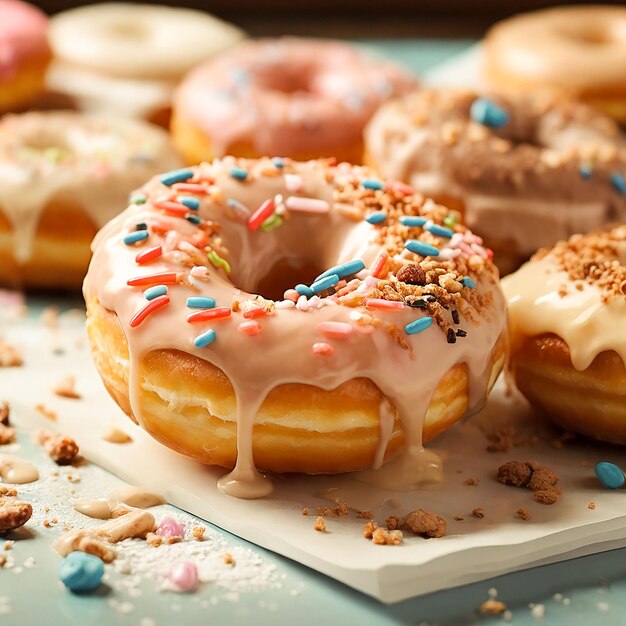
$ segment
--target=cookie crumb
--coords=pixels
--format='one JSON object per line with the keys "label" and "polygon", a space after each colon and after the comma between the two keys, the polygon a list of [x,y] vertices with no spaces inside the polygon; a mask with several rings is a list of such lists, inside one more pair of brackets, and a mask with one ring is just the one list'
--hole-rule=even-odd
{"label": "cookie crumb", "polygon": [[390,531],[382,527],[378,527],[373,531],[372,538],[373,543],[379,545],[400,545],[403,541],[403,533],[399,530]]}
{"label": "cookie crumb", "polygon": [[11,345],[1,340],[0,341],[0,367],[19,367],[23,365],[23,360],[19,351]]}
{"label": "cookie crumb", "polygon": [[75,376],[68,376],[61,380],[53,387],[52,392],[56,395],[68,399],[79,399],[81,398],[80,394],[76,391],[75,386]]}
{"label": "cookie crumb", "polygon": [[[29,521],[33,512],[31,504],[17,499],[17,491],[12,488],[7,488],[0,485],[0,535],[21,527]],[[8,548],[5,542],[5,550]]]}
{"label": "cookie crumb", "polygon": [[486,516],[485,515],[484,509],[478,507],[473,509],[472,514],[475,518],[482,519]]}
{"label": "cookie crumb", "polygon": [[206,529],[205,527],[200,525],[201,526],[194,526],[192,530],[192,537],[197,541],[204,541],[205,539],[205,535]]}
{"label": "cookie crumb", "polygon": [[306,507],[304,507],[303,509],[302,507],[301,514],[304,516],[308,516],[309,514],[309,509]]}
{"label": "cookie crumb", "polygon": [[503,613],[507,610],[507,605],[503,602],[500,601],[493,598],[491,598],[483,602],[480,606],[480,612],[484,614],[495,615],[499,615]]}
{"label": "cookie crumb", "polygon": [[362,532],[364,539],[372,539],[374,531],[379,527],[375,522],[370,520],[363,527]]}
{"label": "cookie crumb", "polygon": [[6,426],[0,423],[0,445],[8,445],[16,442],[16,434],[15,429],[9,426]]}
{"label": "cookie crumb", "polygon": [[478,486],[480,482],[479,478],[471,477],[464,481],[465,486]]}
{"label": "cookie crumb", "polygon": [[518,508],[515,513],[517,517],[527,522],[530,518],[531,520],[531,515],[529,511],[525,508]]}
{"label": "cookie crumb", "polygon": [[497,480],[503,484],[518,487],[525,487],[528,485],[533,473],[533,471],[528,463],[516,461],[510,461],[498,467],[497,474]]}
{"label": "cookie crumb", "polygon": [[418,509],[405,516],[402,522],[402,528],[409,530],[414,534],[427,538],[439,538],[444,536],[446,532],[446,521],[441,517],[422,509]]}
{"label": "cookie crumb", "polygon": [[69,465],[76,461],[79,452],[79,448],[74,439],[66,435],[60,435],[56,434],[48,437],[43,443],[43,447],[52,460],[59,465]]}
{"label": "cookie crumb", "polygon": [[358,519],[371,519],[373,518],[373,514],[369,511],[358,511],[356,515],[357,520]]}
{"label": "cookie crumb", "polygon": [[317,516],[328,517],[342,517],[348,515],[348,506],[344,503],[339,500],[334,508],[328,507],[318,507],[317,512]]}
{"label": "cookie crumb", "polygon": [[224,563],[228,565],[233,566],[235,565],[235,560],[231,553],[230,552],[226,552],[223,557],[223,559]]}
{"label": "cookie crumb", "polygon": [[596,504],[593,502],[589,502],[587,506],[587,508],[591,510],[595,510],[596,508]]}
{"label": "cookie crumb", "polygon": [[35,410],[48,419],[52,421],[57,421],[58,417],[55,412],[47,408],[43,403],[40,403],[35,406]]}
{"label": "cookie crumb", "polygon": [[385,523],[387,530],[396,530],[400,528],[402,521],[400,517],[393,515],[391,515],[386,518]]}
{"label": "cookie crumb", "polygon": [[327,530],[325,521],[323,517],[319,516],[316,519],[314,526],[315,531],[320,532],[326,532]]}

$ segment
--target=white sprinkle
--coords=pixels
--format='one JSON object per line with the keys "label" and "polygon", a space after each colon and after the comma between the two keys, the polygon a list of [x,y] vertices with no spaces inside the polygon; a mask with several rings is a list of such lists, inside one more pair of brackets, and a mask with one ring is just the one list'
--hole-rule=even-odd
{"label": "white sprinkle", "polygon": [[317,213],[324,213],[328,212],[330,208],[328,202],[319,199],[294,196],[290,196],[286,199],[285,206],[291,211],[297,211]]}
{"label": "white sprinkle", "polygon": [[25,568],[31,568],[35,566],[36,564],[35,558],[31,556],[26,559],[23,564]]}
{"label": "white sprinkle", "polygon": [[492,587],[492,588],[489,589],[488,592],[489,597],[493,599],[497,598],[498,594],[498,593],[497,589]]}
{"label": "white sprinkle", "polygon": [[296,305],[296,309],[303,311],[308,311],[309,307],[308,302],[306,296],[302,295],[298,298]]}
{"label": "white sprinkle", "polygon": [[563,604],[567,606],[570,605],[571,601],[571,599],[567,597],[563,598]]}
{"label": "white sprinkle", "polygon": [[532,604],[532,603],[528,605],[531,610],[531,614],[534,619],[539,620],[543,619],[545,616],[545,606],[542,604]]}
{"label": "white sprinkle", "polygon": [[277,301],[274,306],[278,309],[288,309],[295,308],[296,304],[291,300],[284,300],[280,301]]}
{"label": "white sprinkle", "polygon": [[291,192],[298,192],[302,187],[303,182],[301,177],[299,175],[289,174],[285,174],[285,182],[287,190]]}
{"label": "white sprinkle", "polygon": [[511,610],[505,610],[505,611],[503,614],[503,618],[505,622],[511,622],[513,618],[513,614],[512,614]]}
{"label": "white sprinkle", "polygon": [[608,603],[604,601],[600,601],[597,606],[599,611],[604,612],[606,612],[605,613],[609,611],[609,605]]}

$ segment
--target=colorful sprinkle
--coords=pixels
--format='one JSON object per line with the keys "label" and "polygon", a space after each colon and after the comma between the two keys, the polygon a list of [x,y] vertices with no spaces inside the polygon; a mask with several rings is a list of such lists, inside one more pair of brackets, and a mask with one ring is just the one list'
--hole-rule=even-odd
{"label": "colorful sprinkle", "polygon": [[405,248],[414,253],[423,256],[439,256],[439,250],[433,246],[417,240],[409,240],[405,242]]}
{"label": "colorful sprinkle", "polygon": [[265,316],[268,314],[267,310],[263,307],[257,307],[244,312],[243,317],[247,319],[254,319]]}
{"label": "colorful sprinkle", "polygon": [[264,232],[268,232],[272,230],[281,226],[283,222],[282,218],[278,214],[274,214],[264,222],[261,226],[261,230]]}
{"label": "colorful sprinkle", "polygon": [[323,334],[330,338],[341,339],[345,338],[352,334],[353,329],[350,323],[329,321],[319,323],[317,329]]}
{"label": "colorful sprinkle", "polygon": [[255,231],[271,216],[272,216],[275,210],[275,203],[273,199],[266,199],[259,207],[249,218],[247,224],[249,230]]}
{"label": "colorful sprinkle", "polygon": [[380,180],[374,179],[364,179],[361,183],[364,188],[372,190],[379,190],[383,189],[384,185]]}
{"label": "colorful sprinkle", "polygon": [[313,344],[312,349],[313,353],[318,356],[333,356],[335,349],[329,344],[324,342],[321,342]]}
{"label": "colorful sprinkle", "polygon": [[308,286],[303,284],[300,284],[296,285],[295,290],[300,296],[304,296],[308,298],[312,297],[314,294],[313,290]]}
{"label": "colorful sprinkle", "polygon": [[380,224],[386,221],[387,217],[386,213],[382,211],[379,211],[372,213],[366,217],[365,216],[365,221],[373,225]]}
{"label": "colorful sprinkle", "polygon": [[167,295],[168,289],[166,285],[156,285],[149,288],[144,291],[144,297],[150,301],[160,296]]}
{"label": "colorful sprinkle", "polygon": [[189,210],[186,206],[182,204],[165,198],[155,200],[154,204],[155,208],[165,211],[170,214],[176,216],[183,217],[187,215]]}
{"label": "colorful sprinkle", "polygon": [[453,228],[457,222],[458,219],[456,215],[452,214],[450,214],[443,218],[443,221],[444,225],[450,228]]}
{"label": "colorful sprinkle", "polygon": [[137,255],[135,258],[136,263],[140,265],[147,263],[161,256],[162,254],[162,246],[155,246],[139,253]]}
{"label": "colorful sprinkle", "polygon": [[252,336],[259,334],[262,330],[262,326],[258,322],[254,320],[247,320],[240,323],[238,327],[239,331],[247,335]]}
{"label": "colorful sprinkle", "polygon": [[476,283],[469,277],[465,277],[459,282],[465,287],[471,288],[472,289],[476,288]]}
{"label": "colorful sprinkle", "polygon": [[247,179],[248,175],[248,171],[240,167],[234,166],[230,168],[230,175],[237,180],[243,181]]}
{"label": "colorful sprinkle", "polygon": [[[199,579],[197,568],[195,564],[191,562],[181,562],[174,564],[168,574],[168,577],[175,589],[181,592],[192,592],[198,587]],[[197,346],[201,348],[205,346]]]}
{"label": "colorful sprinkle", "polygon": [[387,262],[389,255],[385,250],[381,250],[371,270],[371,275],[376,278],[381,278],[383,270]]}
{"label": "colorful sprinkle", "polygon": [[329,275],[336,275],[341,279],[359,272],[365,268],[364,262],[358,259],[332,267],[321,274],[316,278],[316,282]]}
{"label": "colorful sprinkle", "polygon": [[180,196],[176,198],[177,201],[189,209],[195,211],[199,210],[200,204],[199,200],[197,198],[189,196]]}
{"label": "colorful sprinkle", "polygon": [[386,188],[400,194],[405,195],[411,195],[415,193],[414,189],[409,185],[401,181],[393,180],[388,180],[386,184]]}
{"label": "colorful sprinkle", "polygon": [[278,157],[274,157],[273,159],[272,157],[272,162],[276,168],[280,169],[284,168],[284,163],[283,159]]}
{"label": "colorful sprinkle", "polygon": [[192,313],[187,316],[187,323],[193,323],[204,322],[204,321],[224,319],[230,317],[231,313],[231,309],[227,307],[216,307],[218,308],[207,309]]}
{"label": "colorful sprinkle", "polygon": [[130,199],[131,204],[138,205],[142,205],[146,203],[147,199],[147,197],[143,194],[139,194],[131,197],[131,201]]}
{"label": "colorful sprinkle", "polygon": [[432,325],[433,321],[432,317],[424,317],[416,320],[412,322],[405,326],[405,332],[409,335],[417,334],[423,331]]}
{"label": "colorful sprinkle", "polygon": [[626,178],[622,173],[618,172],[613,172],[610,176],[610,180],[611,184],[616,191],[621,195],[626,195]]}
{"label": "colorful sprinkle", "polygon": [[136,313],[130,321],[130,327],[133,328],[137,327],[143,323],[148,316],[170,303],[170,296],[164,295],[156,298],[148,302],[141,310]]}
{"label": "colorful sprinkle", "polygon": [[186,220],[195,225],[199,225],[202,221],[200,217],[197,215],[193,213],[188,213],[185,217]]}
{"label": "colorful sprinkle", "polygon": [[429,224],[426,226],[426,230],[435,236],[447,238],[451,238],[454,233],[451,229],[435,224]]}
{"label": "colorful sprinkle", "polygon": [[127,280],[127,285],[133,287],[146,287],[158,284],[173,284],[178,282],[178,274],[175,272],[163,272],[150,275],[146,275]]}
{"label": "colorful sprinkle", "polygon": [[203,348],[211,344],[215,341],[216,337],[216,333],[213,329],[209,329],[195,337],[193,343],[196,348]]}
{"label": "colorful sprinkle", "polygon": [[204,184],[192,183],[177,183],[171,187],[177,192],[186,193],[207,194],[207,188]]}
{"label": "colorful sprinkle", "polygon": [[579,167],[579,171],[580,175],[582,178],[587,180],[591,178],[592,176],[593,171],[591,165],[587,163],[581,163]]}
{"label": "colorful sprinkle", "polygon": [[159,536],[167,538],[174,537],[185,537],[186,526],[184,522],[179,521],[175,518],[171,516],[165,516],[160,522],[155,532]]}
{"label": "colorful sprinkle", "polygon": [[160,176],[160,181],[163,185],[170,186],[177,183],[185,182],[193,177],[193,171],[190,169],[181,169],[179,170],[171,171],[164,174]]}
{"label": "colorful sprinkle", "polygon": [[243,220],[247,221],[251,213],[250,209],[241,202],[233,198],[229,198],[227,201],[227,206],[233,210],[237,216]]}
{"label": "colorful sprinkle", "polygon": [[509,115],[506,110],[488,98],[477,98],[472,104],[470,110],[470,116],[472,120],[487,127],[497,129],[506,125],[509,120]]}
{"label": "colorful sprinkle", "polygon": [[315,281],[310,287],[311,291],[316,294],[332,287],[339,282],[339,276],[336,274],[332,274],[324,277],[320,279]]}
{"label": "colorful sprinkle", "polygon": [[285,180],[285,184],[288,191],[293,192],[298,192],[302,188],[303,182],[302,178],[298,175],[294,174],[285,174],[284,176]]}
{"label": "colorful sprinkle", "polygon": [[142,241],[146,240],[149,236],[148,230],[138,230],[140,231],[135,231],[128,234],[123,238],[124,243],[129,246]]}
{"label": "colorful sprinkle", "polygon": [[226,273],[230,273],[231,269],[230,265],[226,260],[219,256],[216,252],[212,250],[207,255],[209,260],[215,267],[219,268],[223,268]]}
{"label": "colorful sprinkle", "polygon": [[186,301],[186,305],[188,308],[201,309],[210,309],[215,308],[216,302],[213,298],[209,297],[199,296],[195,296],[191,297],[188,297]]}
{"label": "colorful sprinkle", "polygon": [[288,210],[313,213],[326,213],[331,209],[327,201],[319,199],[295,196],[290,196],[285,200],[285,205]]}
{"label": "colorful sprinkle", "polygon": [[404,307],[404,303],[400,301],[395,301],[376,298],[370,299],[365,299],[365,306],[370,309],[383,310],[402,310]]}
{"label": "colorful sprinkle", "polygon": [[598,462],[595,466],[595,472],[598,479],[605,488],[612,489],[618,489],[624,486],[626,479],[621,468],[610,462],[602,461],[604,462]]}
{"label": "colorful sprinkle", "polygon": [[74,551],[67,555],[62,562],[59,571],[59,577],[62,583],[72,592],[85,592],[92,591],[98,588],[104,575],[105,570],[103,561],[95,555],[89,554],[79,551]]}
{"label": "colorful sprinkle", "polygon": [[426,218],[417,216],[403,216],[399,218],[399,222],[403,225],[409,227],[421,227],[425,225],[428,220]]}

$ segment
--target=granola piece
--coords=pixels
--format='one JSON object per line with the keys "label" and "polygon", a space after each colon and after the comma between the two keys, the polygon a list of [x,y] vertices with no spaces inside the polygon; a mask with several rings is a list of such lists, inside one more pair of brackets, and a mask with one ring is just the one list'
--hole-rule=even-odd
{"label": "granola piece", "polygon": [[315,531],[322,532],[326,532],[327,530],[325,521],[323,517],[319,516],[316,519],[314,526]]}
{"label": "granola piece", "polygon": [[485,614],[494,615],[499,615],[503,613],[507,610],[507,606],[505,603],[495,599],[496,598],[490,598],[481,604],[479,609],[481,613]]}
{"label": "granola piece", "polygon": [[75,376],[68,376],[61,380],[53,387],[52,392],[56,395],[68,399],[79,399],[81,398],[80,394],[76,391],[75,386]]}
{"label": "granola piece", "polygon": [[425,538],[438,538],[444,536],[446,532],[446,521],[441,517],[437,515],[421,509],[417,509],[404,517],[402,524],[402,528],[407,529],[416,535],[419,535]]}
{"label": "granola piece", "polygon": [[364,539],[371,539],[374,533],[378,526],[375,521],[369,520],[363,527],[362,532]]}
{"label": "granola piece", "polygon": [[68,465],[73,463],[76,459],[79,451],[79,447],[71,437],[64,435],[52,435],[44,441],[44,448],[48,455],[59,465]]}
{"label": "granola piece", "polygon": [[385,523],[387,530],[395,530],[399,529],[402,523],[402,520],[399,516],[391,515],[386,518]]}
{"label": "granola piece", "polygon": [[529,511],[525,508],[518,508],[515,513],[517,517],[527,522],[530,518],[531,520],[531,515]]}
{"label": "granola piece", "polygon": [[373,531],[372,538],[372,543],[379,545],[400,545],[403,541],[403,534],[401,530],[396,530],[390,531],[382,527],[378,527]]}
{"label": "granola piece", "polygon": [[23,360],[19,351],[11,345],[1,340],[0,341],[0,367],[18,367],[23,365]]}
{"label": "granola piece", "polygon": [[146,535],[146,541],[150,546],[155,548],[160,547],[163,543],[163,538],[159,535],[153,532],[148,532]]}
{"label": "granola piece", "polygon": [[197,541],[203,541],[205,540],[205,536],[206,528],[203,526],[194,526],[192,530],[192,537]]}
{"label": "granola piece", "polygon": [[419,285],[424,285],[426,282],[426,275],[423,269],[417,264],[411,263],[401,267],[396,274],[396,278],[401,282],[408,284]]}
{"label": "granola piece", "polygon": [[17,494],[14,489],[7,489],[0,497],[0,535],[21,527],[32,517],[32,507],[29,503],[16,499]]}
{"label": "granola piece", "polygon": [[510,461],[500,466],[497,471],[497,480],[503,484],[518,487],[524,487],[528,485],[533,473],[531,466],[528,463],[516,461]]}

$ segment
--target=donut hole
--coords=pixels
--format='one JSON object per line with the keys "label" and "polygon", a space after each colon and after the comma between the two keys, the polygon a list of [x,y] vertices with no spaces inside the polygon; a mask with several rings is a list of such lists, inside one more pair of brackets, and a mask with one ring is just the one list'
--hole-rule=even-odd
{"label": "donut hole", "polygon": [[295,285],[300,283],[309,285],[325,270],[307,259],[281,258],[264,275],[260,276],[252,291],[270,300],[282,300],[287,289],[293,289]]}

